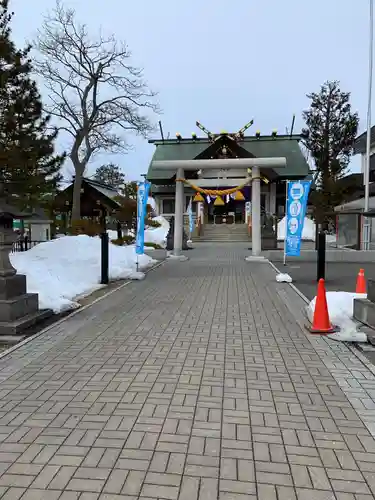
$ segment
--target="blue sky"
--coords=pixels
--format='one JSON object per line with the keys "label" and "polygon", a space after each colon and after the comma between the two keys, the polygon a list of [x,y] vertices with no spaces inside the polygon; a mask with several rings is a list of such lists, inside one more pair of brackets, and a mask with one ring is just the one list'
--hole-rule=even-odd
{"label": "blue sky", "polygon": [[[360,113],[360,131],[365,130],[366,122],[368,67],[368,0],[311,0],[235,0],[231,2],[220,0],[191,1],[161,0],[140,0],[136,1],[110,0],[103,2],[84,0],[67,0],[64,4],[74,7],[80,20],[88,25],[94,35],[100,30],[126,41],[132,51],[134,64],[143,67],[150,86],[159,93],[159,102],[163,112],[161,116],[165,134],[191,136],[197,119],[213,132],[223,130],[236,131],[252,118],[255,122],[250,132],[258,129],[265,134],[276,128],[282,134],[291,123],[292,115],[296,113],[296,133],[303,125],[300,112],[308,106],[306,93],[317,90],[324,81],[332,79],[340,80],[342,89],[352,93],[352,107]],[[33,2],[22,0],[9,0],[14,13],[13,34],[16,43],[21,44],[27,39],[31,39],[42,21],[43,14],[54,5],[52,0],[40,0]],[[98,164],[110,161],[118,162],[129,179],[136,179],[147,170],[154,148],[142,139],[128,137],[136,149],[127,155],[101,156],[89,167],[91,173]],[[352,168],[357,171],[359,163],[356,157],[352,163]],[[375,104],[372,111],[375,118]]]}

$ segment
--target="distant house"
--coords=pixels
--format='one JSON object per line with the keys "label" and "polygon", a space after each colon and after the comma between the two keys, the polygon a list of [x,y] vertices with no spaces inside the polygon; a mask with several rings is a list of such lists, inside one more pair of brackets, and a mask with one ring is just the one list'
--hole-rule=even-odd
{"label": "distant house", "polygon": [[[117,189],[106,184],[87,178],[83,178],[81,189],[81,217],[98,217],[103,211],[108,215],[120,207],[120,203],[115,199],[120,195]],[[55,209],[69,217],[72,208],[73,194],[73,183],[72,183],[55,197]]]}
{"label": "distant house", "polygon": [[[354,155],[361,155],[361,173],[364,173],[366,157],[367,130],[365,132],[358,136],[355,141],[354,150]],[[370,152],[370,181],[373,182],[375,181],[375,125],[371,129]]]}
{"label": "distant house", "polygon": [[[363,174],[364,174],[366,158],[367,130],[356,138],[354,148],[354,155],[361,155],[361,173],[354,173],[350,174],[339,181],[346,192],[347,202],[335,208],[338,211],[364,211],[364,196],[365,192]],[[370,193],[369,202],[369,206],[370,210],[375,210],[375,129],[375,125],[371,129],[370,156],[370,184],[369,189]]]}
{"label": "distant house", "polygon": [[[32,216],[29,218],[24,220],[24,225],[25,233],[27,234],[29,241],[37,243],[47,241],[51,239],[51,231],[53,220],[50,219],[46,213],[42,208],[37,208],[32,210]],[[13,226],[15,230],[20,230],[22,226],[20,220],[15,220]]]}

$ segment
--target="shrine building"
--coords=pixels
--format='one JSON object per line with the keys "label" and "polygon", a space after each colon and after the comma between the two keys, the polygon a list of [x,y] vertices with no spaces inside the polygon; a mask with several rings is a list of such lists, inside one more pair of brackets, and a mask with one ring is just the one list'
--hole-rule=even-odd
{"label": "shrine building", "polygon": [[[177,133],[175,139],[149,140],[156,147],[147,174],[147,179],[152,183],[151,192],[156,201],[159,214],[167,218],[174,216],[176,228],[187,224],[188,207],[191,200],[196,230],[194,235],[197,240],[205,234],[215,235],[215,232],[233,231],[237,238],[239,234],[247,235],[248,225],[252,226],[253,255],[258,255],[261,249],[260,239],[261,225],[261,218],[266,215],[283,215],[285,211],[286,195],[286,180],[301,180],[309,177],[309,167],[300,146],[301,134],[278,135],[275,130],[271,135],[261,135],[259,131],[252,135],[245,135],[246,130],[254,123],[250,122],[237,133],[222,132],[218,134],[211,133],[197,121],[197,126],[206,133],[206,137],[199,137],[193,133],[191,137],[185,138]],[[179,253],[179,230],[175,232],[176,243],[175,254]]]}

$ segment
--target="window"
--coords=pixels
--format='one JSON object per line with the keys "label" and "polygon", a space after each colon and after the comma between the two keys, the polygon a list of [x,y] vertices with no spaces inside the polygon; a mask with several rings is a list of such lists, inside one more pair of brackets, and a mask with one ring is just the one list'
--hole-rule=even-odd
{"label": "window", "polygon": [[171,198],[172,199],[166,199],[162,200],[162,213],[165,214],[174,214],[175,212],[175,200]]}
{"label": "window", "polygon": [[[162,213],[165,214],[174,214],[175,212],[175,199],[171,198],[167,199],[163,199],[162,202]],[[185,212],[186,214],[190,201],[190,196],[186,196],[185,199]],[[193,214],[196,210],[196,202],[192,202],[192,208]]]}

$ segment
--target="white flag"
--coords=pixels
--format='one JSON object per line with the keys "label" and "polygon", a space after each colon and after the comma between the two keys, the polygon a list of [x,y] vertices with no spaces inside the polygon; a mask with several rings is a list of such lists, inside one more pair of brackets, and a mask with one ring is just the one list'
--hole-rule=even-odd
{"label": "white flag", "polygon": [[206,199],[208,204],[212,203],[211,202],[210,196],[208,195],[207,194]]}

